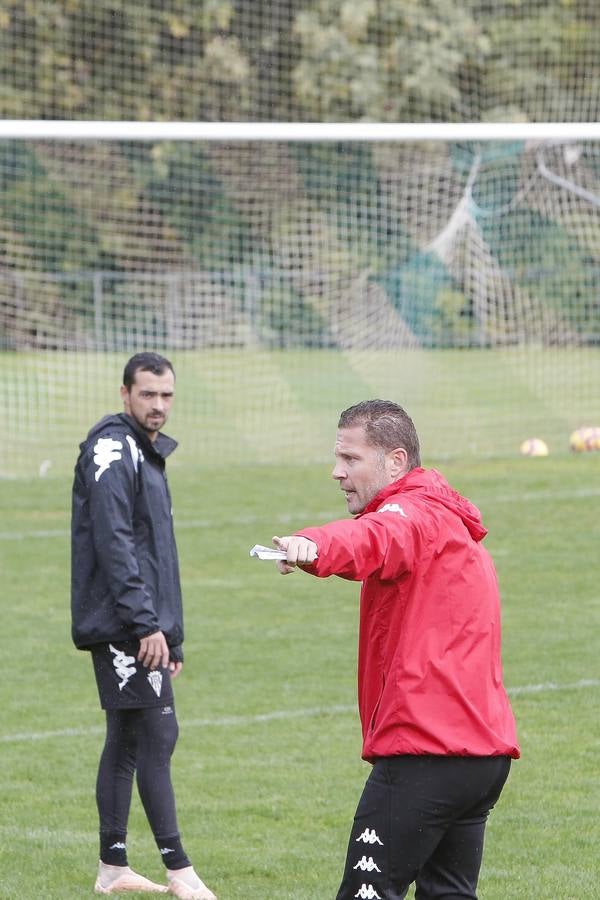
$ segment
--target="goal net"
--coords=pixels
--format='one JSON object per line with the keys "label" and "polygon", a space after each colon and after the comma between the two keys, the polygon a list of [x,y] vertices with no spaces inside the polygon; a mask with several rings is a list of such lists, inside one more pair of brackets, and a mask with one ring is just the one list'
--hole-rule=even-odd
{"label": "goal net", "polygon": [[4,442],[3,475],[72,466],[74,447],[94,417],[119,407],[117,390],[125,360],[144,347],[171,357],[180,379],[172,429],[182,442],[180,460],[280,462],[328,461],[338,412],[357,400],[377,396],[401,401],[416,420],[427,460],[457,456],[514,454],[525,437],[541,437],[556,451],[567,451],[570,429],[596,422],[599,363],[600,143],[582,141],[574,143],[310,142],[150,142],[17,140],[0,142],[3,256],[0,277],[0,356],[10,440]]}
{"label": "goal net", "polygon": [[[596,42],[600,11],[596,0],[496,2],[334,0],[206,2],[182,0],[172,7],[136,0],[59,3],[42,0],[35,4],[6,4],[0,14],[0,368],[7,432],[0,448],[0,477],[69,472],[84,431],[102,414],[119,408],[118,388],[126,358],[145,348],[166,354],[178,370],[178,397],[168,429],[181,443],[173,465],[330,462],[338,411],[361,399],[378,396],[401,402],[416,421],[426,463],[457,457],[514,455],[525,438],[542,437],[554,453],[568,452],[568,434],[578,426],[600,424],[598,405],[600,136],[599,121],[600,65]],[[474,124],[470,131],[444,132],[444,123]],[[478,128],[504,120],[491,139]],[[261,128],[279,122],[284,130],[268,135]]]}

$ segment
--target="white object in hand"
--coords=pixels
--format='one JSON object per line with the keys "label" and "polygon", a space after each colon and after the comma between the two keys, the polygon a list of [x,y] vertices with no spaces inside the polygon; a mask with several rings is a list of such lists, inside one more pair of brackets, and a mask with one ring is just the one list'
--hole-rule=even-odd
{"label": "white object in hand", "polygon": [[257,544],[250,550],[250,557],[256,557],[263,560],[286,560],[286,551]]}

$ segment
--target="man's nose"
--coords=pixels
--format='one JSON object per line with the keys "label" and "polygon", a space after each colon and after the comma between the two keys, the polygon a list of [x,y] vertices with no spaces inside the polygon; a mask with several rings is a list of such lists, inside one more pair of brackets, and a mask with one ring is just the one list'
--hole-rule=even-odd
{"label": "man's nose", "polygon": [[332,474],[332,478],[335,480],[343,480],[346,476],[345,470],[343,468],[339,463],[336,463],[333,469]]}

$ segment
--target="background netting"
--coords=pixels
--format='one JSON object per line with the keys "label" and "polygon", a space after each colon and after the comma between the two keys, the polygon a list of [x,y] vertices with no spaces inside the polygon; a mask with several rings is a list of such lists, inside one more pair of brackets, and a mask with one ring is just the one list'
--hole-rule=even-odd
{"label": "background netting", "polygon": [[[329,461],[339,409],[365,397],[382,396],[402,402],[416,420],[427,461],[456,455],[512,455],[525,437],[543,437],[554,452],[567,451],[570,430],[598,422],[600,144],[591,141],[536,144],[508,140],[496,143],[240,142],[0,141],[0,368],[8,430],[0,452],[1,476],[69,471],[77,442],[96,417],[120,407],[117,391],[125,359],[142,348],[169,355],[177,369],[179,394],[170,429],[181,441],[178,464]],[[595,44],[600,8],[595,2],[452,3],[360,0],[308,2],[177,3],[47,2],[0,4],[0,115],[5,118],[346,121],[595,121],[598,117],[600,62]]]}

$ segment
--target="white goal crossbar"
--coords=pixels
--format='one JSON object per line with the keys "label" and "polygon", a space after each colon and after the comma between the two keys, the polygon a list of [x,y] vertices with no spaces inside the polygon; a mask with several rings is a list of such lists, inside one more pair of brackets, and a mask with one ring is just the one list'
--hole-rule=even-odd
{"label": "white goal crossbar", "polygon": [[85,141],[94,140],[153,141],[157,140],[184,141],[198,140],[219,142],[264,141],[338,142],[351,141],[379,142],[388,141],[416,142],[423,141],[465,142],[472,141],[501,141],[566,142],[582,140],[600,140],[600,122],[483,123],[413,122],[395,123],[373,122],[213,122],[120,121],[5,119],[0,121],[0,139]]}

